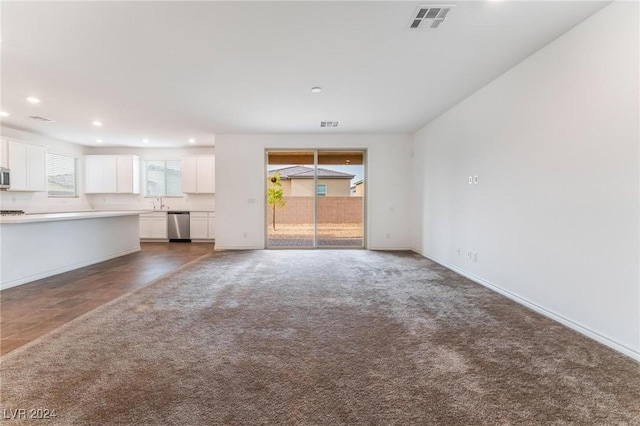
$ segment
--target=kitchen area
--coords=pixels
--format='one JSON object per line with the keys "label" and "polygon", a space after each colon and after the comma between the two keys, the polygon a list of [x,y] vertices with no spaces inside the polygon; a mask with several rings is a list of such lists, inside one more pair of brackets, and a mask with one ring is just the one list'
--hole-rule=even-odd
{"label": "kitchen area", "polygon": [[213,244],[215,241],[215,159],[213,146],[188,146],[176,148],[139,147],[93,147],[66,142],[15,129],[3,128],[0,153],[1,180],[0,203],[0,289],[5,289],[142,250],[140,242]]}

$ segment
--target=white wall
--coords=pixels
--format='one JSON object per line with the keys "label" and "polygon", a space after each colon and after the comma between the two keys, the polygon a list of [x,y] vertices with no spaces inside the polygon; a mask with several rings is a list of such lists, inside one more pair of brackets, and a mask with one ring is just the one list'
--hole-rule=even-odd
{"label": "white wall", "polygon": [[[141,160],[141,173],[143,168],[142,161],[147,160],[178,160],[187,155],[214,155],[214,147],[192,147],[167,149],[145,148],[129,148],[106,147],[102,148],[90,148],[86,154],[99,155],[138,155]],[[122,210],[149,209],[153,208],[153,202],[159,207],[155,197],[151,198],[144,197],[144,186],[141,178],[141,194],[87,194],[87,198],[93,209],[106,210]],[[173,210],[210,211],[215,211],[215,194],[183,194],[183,197],[163,197],[163,203]]]}
{"label": "white wall", "polygon": [[[81,192],[78,198],[64,198],[48,197],[47,192],[24,192],[0,191],[0,203],[1,209],[8,210],[23,210],[28,213],[72,211],[77,211],[88,210],[91,208],[86,198]],[[28,132],[18,130],[6,127],[0,127],[1,138],[3,138],[15,140],[34,145],[43,146],[47,148],[49,152],[71,156],[78,158],[78,175],[82,177],[83,169],[82,155],[86,152],[83,146],[58,140]],[[79,189],[82,190],[82,182],[79,178]]]}
{"label": "white wall", "polygon": [[[412,244],[416,251],[537,307],[541,311],[633,357],[640,359],[639,192],[639,55],[638,2],[613,3],[568,32],[414,134],[414,227],[416,231]],[[479,175],[479,185],[468,185],[468,175]],[[467,251],[478,252],[478,262],[467,259]]]}
{"label": "white wall", "polygon": [[216,135],[216,197],[217,203],[216,220],[220,225],[216,231],[216,249],[229,249],[265,248],[265,149],[291,148],[296,149],[324,148],[329,149],[367,149],[368,230],[367,234],[368,246],[373,249],[404,249],[410,247],[410,231],[409,227],[410,209],[410,155],[411,137],[406,135]]}

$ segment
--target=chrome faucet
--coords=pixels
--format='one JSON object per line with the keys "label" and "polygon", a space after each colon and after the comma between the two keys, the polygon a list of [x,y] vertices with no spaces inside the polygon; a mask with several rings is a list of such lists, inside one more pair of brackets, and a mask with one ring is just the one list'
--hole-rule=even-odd
{"label": "chrome faucet", "polygon": [[166,207],[168,208],[169,207],[164,204],[163,203],[162,197],[159,197],[158,199],[160,204],[160,208],[161,210]]}

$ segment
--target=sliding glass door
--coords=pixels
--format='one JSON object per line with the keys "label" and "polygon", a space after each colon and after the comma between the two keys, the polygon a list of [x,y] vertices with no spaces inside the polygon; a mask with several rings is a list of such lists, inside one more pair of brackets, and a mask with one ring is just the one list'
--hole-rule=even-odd
{"label": "sliding glass door", "polygon": [[334,151],[319,151],[317,158],[317,182],[316,203],[317,215],[316,219],[317,237],[316,243],[318,247],[363,247],[363,218],[364,152]]}
{"label": "sliding glass door", "polygon": [[297,152],[268,152],[267,175],[267,246],[273,248],[281,247],[310,248],[315,247],[315,200],[313,194],[313,190],[315,170],[315,153],[311,151],[301,151]]}
{"label": "sliding glass door", "polygon": [[339,151],[319,150],[297,151],[267,150],[266,155],[266,198],[267,248],[364,248],[364,199],[365,151]]}

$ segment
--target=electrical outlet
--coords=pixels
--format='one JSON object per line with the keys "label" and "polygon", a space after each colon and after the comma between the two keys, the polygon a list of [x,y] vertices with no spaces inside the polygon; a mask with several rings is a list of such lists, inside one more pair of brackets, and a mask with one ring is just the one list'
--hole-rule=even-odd
{"label": "electrical outlet", "polygon": [[478,253],[476,252],[474,252],[473,257],[473,262],[477,262],[478,260]]}
{"label": "electrical outlet", "polygon": [[467,257],[470,259],[472,259],[472,252],[470,251],[467,252]]}
{"label": "electrical outlet", "polygon": [[475,175],[473,178],[473,182],[474,184],[478,184],[479,183],[479,179],[478,175]]}
{"label": "electrical outlet", "polygon": [[473,176],[469,176],[468,181],[468,182],[470,185],[473,184]]}

